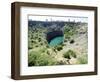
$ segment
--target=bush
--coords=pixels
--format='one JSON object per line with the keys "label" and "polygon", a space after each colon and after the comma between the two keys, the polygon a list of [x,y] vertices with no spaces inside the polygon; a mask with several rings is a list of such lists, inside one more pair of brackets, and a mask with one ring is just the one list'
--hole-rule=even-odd
{"label": "bush", "polygon": [[43,56],[40,56],[36,62],[36,65],[41,66],[53,65],[57,63],[51,58],[47,55],[44,54]]}
{"label": "bush", "polygon": [[72,44],[76,41],[72,40],[71,39],[70,44]]}
{"label": "bush", "polygon": [[67,42],[67,39],[65,39],[64,42]]}
{"label": "bush", "polygon": [[71,36],[68,36],[66,33],[65,35],[65,39],[70,40]]}
{"label": "bush", "polygon": [[70,55],[67,53],[62,54],[64,55],[64,59],[65,58],[71,59]]}
{"label": "bush", "polygon": [[35,47],[40,47],[37,45],[35,45]]}
{"label": "bush", "polygon": [[63,48],[61,45],[57,46],[56,50],[57,49],[59,51],[63,49]]}
{"label": "bush", "polygon": [[28,41],[28,49],[32,49],[33,47],[33,43],[30,42],[32,41]]}
{"label": "bush", "polygon": [[32,46],[28,46],[28,49],[32,49],[33,47]]}
{"label": "bush", "polygon": [[38,41],[41,42],[41,38],[38,38]]}
{"label": "bush", "polygon": [[50,48],[49,45],[46,45],[47,48]]}
{"label": "bush", "polygon": [[36,62],[37,57],[38,59],[39,53],[34,51],[34,52],[29,53],[28,60],[28,64],[29,66],[33,66],[37,63]]}
{"label": "bush", "polygon": [[28,60],[28,66],[43,66],[54,65],[58,62],[54,61],[56,60],[54,59],[48,55],[42,52],[45,50],[40,50],[39,52],[33,51],[29,53]]}
{"label": "bush", "polygon": [[40,45],[43,45],[43,43],[40,43]]}
{"label": "bush", "polygon": [[68,50],[67,52],[63,54],[64,58],[72,59],[70,58],[72,57],[76,58],[76,53],[72,50]]}

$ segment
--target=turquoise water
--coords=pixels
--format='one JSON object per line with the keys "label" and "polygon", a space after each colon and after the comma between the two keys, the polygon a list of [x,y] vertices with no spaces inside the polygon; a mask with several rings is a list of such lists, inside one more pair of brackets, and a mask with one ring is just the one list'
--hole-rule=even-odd
{"label": "turquoise water", "polygon": [[51,46],[56,46],[60,44],[61,43],[63,43],[64,37],[57,37],[52,40],[51,41],[49,44]]}

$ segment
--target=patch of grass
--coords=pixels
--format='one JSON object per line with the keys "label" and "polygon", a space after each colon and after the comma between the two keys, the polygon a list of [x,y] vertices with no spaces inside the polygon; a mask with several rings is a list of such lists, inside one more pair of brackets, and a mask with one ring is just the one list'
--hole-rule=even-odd
{"label": "patch of grass", "polygon": [[67,63],[65,62],[61,60],[62,61],[58,61],[56,65],[65,65]]}
{"label": "patch of grass", "polygon": [[87,64],[88,63],[88,59],[87,55],[88,54],[79,56],[77,60],[78,60],[78,64]]}

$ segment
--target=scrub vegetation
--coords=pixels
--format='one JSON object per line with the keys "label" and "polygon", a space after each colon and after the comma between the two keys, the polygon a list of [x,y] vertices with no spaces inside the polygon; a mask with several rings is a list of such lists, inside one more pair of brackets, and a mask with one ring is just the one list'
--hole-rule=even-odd
{"label": "scrub vegetation", "polygon": [[[60,65],[68,65],[83,64],[87,64],[88,62],[88,36],[88,32],[87,28],[88,24],[84,22],[66,21],[37,21],[29,20],[28,23],[28,66],[43,66]],[[59,44],[55,46],[50,46],[46,38],[48,32],[52,32],[53,31],[62,31],[64,35],[63,37],[63,41]]]}

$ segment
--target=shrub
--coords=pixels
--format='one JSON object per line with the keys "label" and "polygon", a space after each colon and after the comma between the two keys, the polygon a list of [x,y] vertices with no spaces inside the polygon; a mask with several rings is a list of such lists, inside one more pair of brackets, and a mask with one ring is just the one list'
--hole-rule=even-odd
{"label": "shrub", "polygon": [[37,44],[36,43],[36,41],[32,40],[31,39],[31,43]]}
{"label": "shrub", "polygon": [[44,53],[43,54],[44,50],[40,50],[39,52],[35,51],[30,52],[28,58],[28,65],[31,66],[42,66],[55,65],[57,62],[56,63],[55,59]]}
{"label": "shrub", "polygon": [[71,39],[70,44],[72,44],[76,41],[72,40]]}
{"label": "shrub", "polygon": [[71,37],[66,34],[65,35],[65,39],[70,40]]}
{"label": "shrub", "polygon": [[62,45],[63,47],[67,45],[63,43]]}
{"label": "shrub", "polygon": [[46,45],[47,48],[50,48],[49,45]]}
{"label": "shrub", "polygon": [[39,47],[37,44],[35,47]]}
{"label": "shrub", "polygon": [[41,38],[38,38],[38,41],[41,42]]}
{"label": "shrub", "polygon": [[64,59],[65,58],[71,59],[70,55],[67,53],[62,54],[64,55]]}
{"label": "shrub", "polygon": [[40,45],[43,45],[43,43],[40,43]]}
{"label": "shrub", "polygon": [[64,42],[67,42],[67,39],[65,39]]}
{"label": "shrub", "polygon": [[62,45],[60,45],[55,48],[59,51],[63,49]]}
{"label": "shrub", "polygon": [[32,46],[28,46],[28,49],[32,49],[33,47]]}
{"label": "shrub", "polygon": [[29,53],[28,60],[28,64],[29,66],[33,66],[37,63],[36,62],[37,57],[38,59],[39,53],[34,51],[34,52]]}
{"label": "shrub", "polygon": [[63,54],[64,58],[72,59],[70,58],[72,57],[76,58],[76,53],[72,50],[68,50],[67,52]]}
{"label": "shrub", "polygon": [[51,58],[47,55],[43,54],[43,55],[39,57],[36,61],[36,65],[38,66],[42,66],[53,65],[57,63]]}
{"label": "shrub", "polygon": [[33,43],[30,42],[32,41],[28,41],[28,49],[32,49],[33,47]]}

